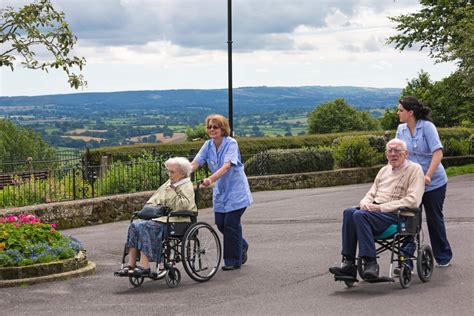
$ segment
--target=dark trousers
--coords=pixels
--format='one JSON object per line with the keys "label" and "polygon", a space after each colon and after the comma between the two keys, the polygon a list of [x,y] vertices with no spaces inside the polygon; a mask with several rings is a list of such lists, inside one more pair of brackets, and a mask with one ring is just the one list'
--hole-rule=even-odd
{"label": "dark trousers", "polygon": [[[425,213],[427,225],[434,257],[438,264],[447,264],[452,258],[452,251],[448,240],[444,221],[443,208],[446,192],[447,185],[428,192],[425,192],[422,199],[422,203]],[[402,248],[404,252],[413,255],[416,249],[416,246],[412,239],[404,243]]]}
{"label": "dark trousers", "polygon": [[359,245],[359,257],[376,257],[375,239],[374,236],[382,233],[392,224],[397,224],[397,215],[392,213],[373,212],[369,211],[361,210],[354,208],[344,209],[342,231],[342,254],[343,256],[355,258],[356,256],[357,242]]}
{"label": "dark trousers", "polygon": [[241,209],[225,213],[215,212],[215,222],[218,229],[223,234],[224,244],[223,246],[224,250],[223,256],[225,265],[241,266],[242,260],[243,251],[248,247],[247,241],[243,238],[242,234],[241,217],[247,208],[243,208]]}

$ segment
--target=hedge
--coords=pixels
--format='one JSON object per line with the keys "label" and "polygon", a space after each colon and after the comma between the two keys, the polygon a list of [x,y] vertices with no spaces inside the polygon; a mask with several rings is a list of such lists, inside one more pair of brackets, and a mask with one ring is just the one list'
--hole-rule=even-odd
{"label": "hedge", "polygon": [[245,171],[247,175],[288,174],[332,170],[334,167],[334,161],[331,150],[327,149],[307,148],[302,149],[273,149],[256,154],[245,163]]}
{"label": "hedge", "polygon": [[[334,140],[340,138],[347,136],[380,136],[384,135],[384,131],[366,131],[364,132],[352,132],[295,136],[279,137],[237,138],[242,158],[244,162],[257,153],[272,149],[290,149],[312,147],[332,146]],[[183,156],[193,158],[204,142],[202,139],[202,141],[176,143],[140,144],[109,147],[103,147],[90,150],[88,159],[92,165],[99,165],[102,156],[112,156],[114,161],[119,160],[127,161],[134,157],[142,155],[143,151],[154,152],[157,154],[166,154],[172,156]],[[473,128],[440,128],[438,130],[442,143],[446,143],[448,148],[452,142],[452,139],[459,141],[468,140],[473,133]],[[392,139],[395,135],[396,131],[392,130],[389,134]],[[375,147],[379,147],[379,144],[371,143]],[[451,151],[447,148],[447,156]]]}
{"label": "hedge", "polygon": [[[242,158],[245,161],[257,153],[272,149],[289,149],[311,147],[331,146],[334,139],[349,135],[366,135],[370,134],[379,135],[383,135],[383,131],[377,132],[354,132],[307,135],[298,136],[276,137],[237,138]],[[90,150],[89,156],[88,160],[94,165],[98,165],[102,156],[112,156],[114,160],[129,160],[133,157],[140,156],[144,151],[153,152],[160,154],[168,154],[172,156],[177,156],[194,157],[205,141],[201,141],[177,143],[155,144],[140,144],[98,148]]]}

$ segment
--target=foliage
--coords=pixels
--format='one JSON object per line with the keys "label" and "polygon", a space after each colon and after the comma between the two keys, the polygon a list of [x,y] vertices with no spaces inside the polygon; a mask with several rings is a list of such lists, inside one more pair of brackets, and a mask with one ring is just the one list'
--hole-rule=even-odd
{"label": "foliage", "polygon": [[245,167],[245,172],[249,175],[285,174],[309,172],[328,170],[332,170],[334,166],[334,161],[331,150],[327,149],[309,148],[303,148],[301,149],[275,149],[262,152],[255,155],[246,162]]}
{"label": "foliage", "polygon": [[466,174],[474,173],[474,164],[467,164],[469,165],[460,166],[456,166],[450,167],[446,169],[446,172],[448,176],[449,177]]}
{"label": "foliage", "polygon": [[460,92],[465,90],[464,83],[461,77],[459,71],[454,73],[447,77],[437,82],[432,82],[428,73],[421,71],[416,78],[409,81],[401,93],[401,97],[411,95],[416,97],[427,106],[432,109],[432,118],[435,125],[441,127],[448,127],[464,125],[469,127],[474,121],[474,101],[464,96]]}
{"label": "foliage", "polygon": [[368,138],[363,136],[357,137],[348,136],[340,139],[335,147],[334,146],[333,152],[336,165],[339,168],[367,167],[375,165],[381,162],[382,158],[382,154],[372,147]]}
{"label": "foliage", "polygon": [[[370,132],[362,131],[358,132],[335,133],[325,134],[276,137],[265,137],[237,138],[241,155],[244,162],[257,153],[271,149],[285,149],[311,147],[330,146],[335,138],[341,137],[345,135],[366,135]],[[113,156],[114,161],[122,160],[127,161],[132,157],[136,157],[141,155],[143,151],[155,152],[157,154],[173,156],[181,156],[188,157],[191,161],[202,146],[203,141],[197,141],[195,142],[187,142],[171,144],[147,144],[105,147],[90,150],[90,162],[95,165],[99,164],[101,156],[109,155]],[[371,132],[369,134],[383,135],[382,131],[377,132]]]}
{"label": "foliage", "polygon": [[400,122],[399,123],[399,118],[397,112],[398,107],[396,105],[395,107],[391,109],[387,108],[384,113],[382,117],[379,119],[381,127],[385,130],[390,130],[397,129],[398,126]]}
{"label": "foliage", "polygon": [[164,158],[158,160],[149,153],[143,153],[141,157],[132,158],[130,162],[115,161],[102,175],[100,175],[97,179],[94,184],[96,195],[97,196],[120,193],[130,193],[157,189],[159,186],[167,180],[166,171],[163,165]]}
{"label": "foliage", "polygon": [[209,139],[209,137],[206,131],[206,129],[203,125],[199,125],[193,128],[188,128],[186,132],[186,137],[187,141],[201,140],[205,140]]}
{"label": "foliage", "polygon": [[50,147],[47,143],[42,140],[41,136],[32,129],[26,129],[21,127],[17,127],[14,123],[9,120],[4,119],[0,119],[0,162],[13,161],[25,161],[27,157],[31,157],[35,160],[42,161],[49,160],[53,160],[54,154],[54,149]]}
{"label": "foliage", "polygon": [[471,0],[442,1],[424,0],[420,0],[421,10],[411,14],[401,15],[389,18],[396,23],[395,29],[398,31],[398,34],[388,38],[388,43],[395,43],[395,48],[402,51],[411,47],[416,44],[421,44],[420,50],[428,49],[430,57],[434,58],[436,62],[446,62],[453,61],[457,63],[458,67],[457,75],[461,82],[458,86],[457,94],[463,98],[468,99],[470,103],[474,102],[474,7]]}
{"label": "foliage", "polygon": [[11,215],[4,217],[0,217],[0,267],[11,266],[23,266],[38,263],[45,263],[62,259],[72,258],[80,251],[82,247],[78,241],[60,234],[55,224],[42,223],[39,218],[32,215],[21,214],[17,216]]}
{"label": "foliage", "polygon": [[[70,86],[76,89],[87,84],[82,75],[77,75],[71,71],[75,66],[81,70],[85,64],[85,59],[75,56],[71,57],[70,53],[77,41],[65,19],[64,13],[55,10],[50,0],[39,0],[18,9],[10,7],[0,10],[0,43],[2,43],[2,51],[0,51],[0,67],[5,66],[10,67],[13,72],[15,62],[18,56],[21,56],[23,66],[30,69],[39,69],[48,72],[48,69],[62,69],[67,75]],[[45,50],[50,54],[53,59],[52,61],[41,61],[35,54],[41,50],[41,52]],[[37,51],[33,48],[40,47]]]}
{"label": "foliage", "polygon": [[434,83],[431,89],[428,101],[428,105],[433,109],[433,120],[436,125],[442,127],[462,126],[467,127],[474,127],[474,95],[470,97],[462,92],[468,89],[472,89],[472,87],[466,87],[466,82],[462,77],[460,71],[458,71],[441,80]]}
{"label": "foliage", "polygon": [[444,149],[443,151],[445,156],[460,156],[469,154],[469,150],[470,142],[468,139],[458,140],[454,138],[451,138],[443,143]]}
{"label": "foliage", "polygon": [[348,105],[344,99],[340,98],[320,105],[308,115],[309,131],[311,133],[329,133],[353,131],[375,130],[378,129],[378,122],[367,113],[361,112]]}

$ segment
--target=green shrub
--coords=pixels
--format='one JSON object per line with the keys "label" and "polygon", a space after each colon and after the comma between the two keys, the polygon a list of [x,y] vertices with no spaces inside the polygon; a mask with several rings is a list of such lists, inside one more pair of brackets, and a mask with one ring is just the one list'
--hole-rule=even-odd
{"label": "green shrub", "polygon": [[[330,146],[335,138],[352,135],[383,135],[383,131],[377,132],[354,132],[308,135],[277,137],[267,137],[237,138],[241,155],[244,162],[257,153],[272,149],[288,149],[314,147]],[[144,151],[154,153],[154,155],[183,156],[192,159],[202,146],[205,141],[198,141],[194,142],[149,144],[140,144],[123,146],[107,147],[103,147],[90,150],[88,159],[91,165],[99,165],[102,156],[112,156],[114,161],[129,161],[134,157],[141,156]]]}
{"label": "green shrub", "polygon": [[449,140],[443,142],[444,150],[444,155],[447,156],[460,156],[469,154],[470,141],[471,140],[467,139],[458,140],[454,138],[450,138]]}
{"label": "green shrub", "polygon": [[255,155],[245,163],[245,170],[248,175],[284,174],[310,172],[328,170],[332,170],[334,166],[334,161],[331,150],[327,149],[307,148],[302,149],[274,149],[262,152]]}
{"label": "green shrub", "polygon": [[370,145],[368,137],[364,136],[357,137],[344,137],[339,140],[333,151],[336,164],[337,167],[342,168],[365,167],[376,165],[381,162],[383,155]]}

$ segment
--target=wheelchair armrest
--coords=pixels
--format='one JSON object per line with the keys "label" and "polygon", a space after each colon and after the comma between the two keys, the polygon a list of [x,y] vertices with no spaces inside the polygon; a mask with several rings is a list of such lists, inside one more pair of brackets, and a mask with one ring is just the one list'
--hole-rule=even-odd
{"label": "wheelchair armrest", "polygon": [[182,210],[180,211],[173,211],[169,213],[170,218],[171,217],[178,216],[187,216],[192,217],[197,216],[196,212],[186,210]]}
{"label": "wheelchair armrest", "polygon": [[420,212],[420,208],[413,208],[405,207],[401,207],[398,209],[398,213],[404,212],[413,213],[411,214],[416,215]]}

